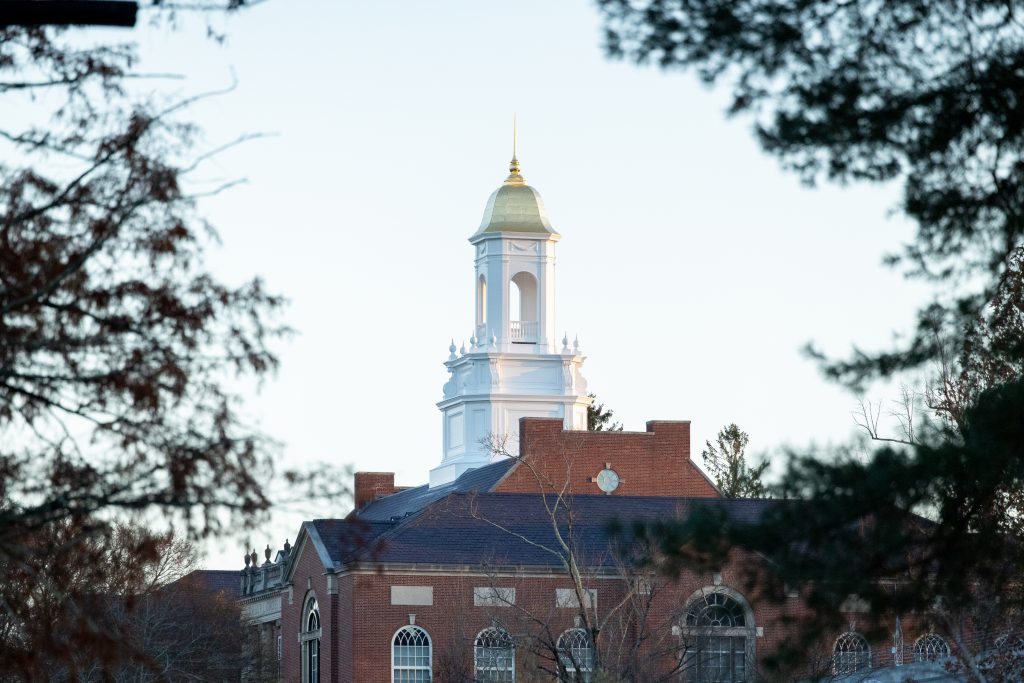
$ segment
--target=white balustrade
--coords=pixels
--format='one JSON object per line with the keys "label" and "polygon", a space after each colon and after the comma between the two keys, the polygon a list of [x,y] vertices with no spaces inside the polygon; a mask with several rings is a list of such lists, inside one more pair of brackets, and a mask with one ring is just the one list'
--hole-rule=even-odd
{"label": "white balustrade", "polygon": [[510,339],[513,343],[537,343],[539,334],[539,321],[510,321],[509,325]]}

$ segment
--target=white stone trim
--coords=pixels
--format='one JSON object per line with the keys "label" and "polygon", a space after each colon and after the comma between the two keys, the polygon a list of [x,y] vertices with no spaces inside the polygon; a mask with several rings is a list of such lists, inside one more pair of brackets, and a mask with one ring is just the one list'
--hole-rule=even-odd
{"label": "white stone trim", "polygon": [[[580,606],[577,594],[576,589],[572,588],[557,588],[555,592],[555,606],[558,608],[579,608]],[[597,589],[586,589],[585,595],[587,604],[583,606],[587,609],[595,608],[597,603]]]}
{"label": "white stone trim", "polygon": [[507,607],[515,605],[516,597],[516,589],[513,587],[496,587],[486,586],[484,587],[475,587],[473,590],[474,606],[481,607]]}
{"label": "white stone trim", "polygon": [[391,585],[391,605],[400,605],[433,606],[433,586],[419,586]]}

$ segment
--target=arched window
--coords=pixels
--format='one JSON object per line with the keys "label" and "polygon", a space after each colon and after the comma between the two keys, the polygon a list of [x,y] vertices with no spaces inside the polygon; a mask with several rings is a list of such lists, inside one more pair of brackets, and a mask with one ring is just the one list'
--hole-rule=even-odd
{"label": "arched window", "polygon": [[932,661],[950,656],[950,650],[945,640],[940,636],[933,633],[929,633],[918,638],[915,642],[913,648],[914,661],[919,662]]}
{"label": "arched window", "polygon": [[1013,637],[1009,634],[1004,634],[995,639],[994,644],[997,651],[1001,654],[1015,658],[1024,657],[1024,637]]}
{"label": "arched window", "polygon": [[513,343],[536,343],[539,333],[538,310],[538,290],[536,278],[530,273],[522,271],[512,277],[509,289],[509,304],[510,338]]}
{"label": "arched window", "polygon": [[303,632],[300,637],[302,645],[302,677],[303,683],[320,683],[320,642],[322,634],[319,609],[315,597],[310,596],[306,603],[303,622]]}
{"label": "arched window", "polygon": [[485,277],[482,273],[478,278],[477,289],[477,325],[480,326],[486,325],[487,321],[487,282]]}
{"label": "arched window", "polygon": [[503,628],[493,627],[483,630],[476,638],[474,651],[475,671],[475,681],[479,683],[514,683],[515,677],[515,667],[514,644],[511,637]]}
{"label": "arched window", "polygon": [[870,668],[870,650],[867,640],[860,634],[852,631],[842,634],[836,641],[833,653],[833,670],[836,675],[840,675],[852,673]]}
{"label": "arched window", "polygon": [[393,683],[430,683],[432,676],[432,662],[431,641],[426,631],[418,626],[410,625],[398,630],[393,637],[392,646],[392,657]]}
{"label": "arched window", "polygon": [[593,679],[595,656],[593,644],[586,630],[579,628],[572,628],[562,633],[559,638],[557,646],[562,665],[572,681],[580,683],[590,683]]}
{"label": "arched window", "polygon": [[754,628],[752,613],[739,596],[721,589],[707,589],[700,592],[688,605],[686,616],[686,626],[693,639],[688,655],[696,680],[702,682],[733,682],[746,681],[748,677],[748,662],[753,658]]}

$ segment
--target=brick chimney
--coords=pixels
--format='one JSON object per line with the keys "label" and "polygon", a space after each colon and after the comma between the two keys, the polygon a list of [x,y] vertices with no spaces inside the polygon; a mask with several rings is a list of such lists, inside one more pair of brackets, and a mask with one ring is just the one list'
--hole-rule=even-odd
{"label": "brick chimney", "polygon": [[355,509],[358,510],[368,503],[379,497],[386,496],[394,493],[399,489],[395,487],[394,482],[395,473],[391,472],[356,472],[354,476]]}

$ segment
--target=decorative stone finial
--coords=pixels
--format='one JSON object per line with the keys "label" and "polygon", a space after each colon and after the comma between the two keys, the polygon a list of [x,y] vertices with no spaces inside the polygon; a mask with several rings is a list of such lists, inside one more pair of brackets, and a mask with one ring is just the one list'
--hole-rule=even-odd
{"label": "decorative stone finial", "polygon": [[247,550],[244,556],[244,560],[246,568],[250,567],[251,557],[249,554]]}
{"label": "decorative stone finial", "polygon": [[477,339],[475,335],[475,333],[473,333],[469,339],[469,345],[470,349],[472,349],[476,348],[477,344]]}
{"label": "decorative stone finial", "polygon": [[272,553],[272,551],[268,543],[266,547],[264,552],[266,560],[269,564]]}
{"label": "decorative stone finial", "polygon": [[466,352],[465,342],[463,342],[460,349],[460,354],[465,356]]}
{"label": "decorative stone finial", "polygon": [[574,351],[578,356],[580,352],[580,345],[579,340],[577,335],[574,340],[574,343],[573,347]]}
{"label": "decorative stone finial", "polygon": [[456,351],[456,347],[454,343],[454,339],[452,339],[449,349],[450,354],[448,360],[457,360]]}
{"label": "decorative stone finial", "polygon": [[562,346],[563,344],[562,353],[569,353],[570,350],[569,345],[568,337],[566,332],[562,340]]}
{"label": "decorative stone finial", "polygon": [[290,553],[291,547],[288,539],[286,539],[286,540],[283,547],[285,555]]}
{"label": "decorative stone finial", "polygon": [[493,333],[490,338],[490,347],[495,349],[497,340],[495,335]]}
{"label": "decorative stone finial", "polygon": [[255,568],[258,562],[258,556],[256,551],[254,547],[250,555],[251,564]]}

